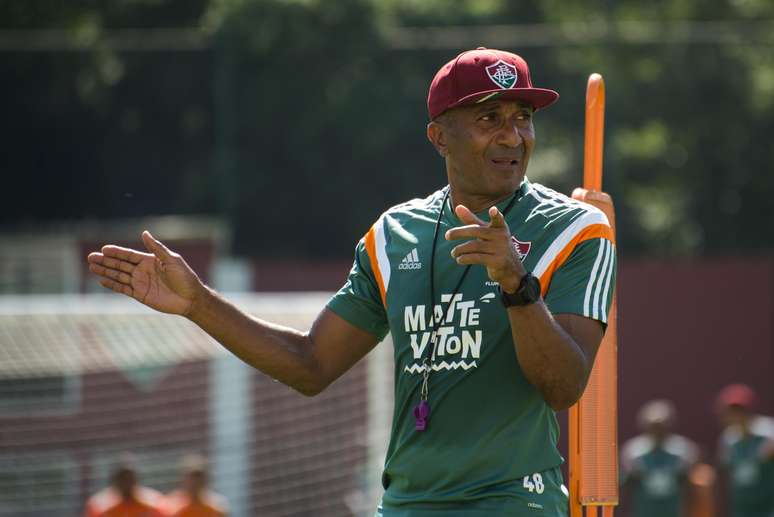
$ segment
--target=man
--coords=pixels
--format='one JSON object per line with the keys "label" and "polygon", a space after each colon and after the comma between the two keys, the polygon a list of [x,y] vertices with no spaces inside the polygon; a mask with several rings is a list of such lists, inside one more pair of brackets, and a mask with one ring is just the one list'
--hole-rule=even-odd
{"label": "man", "polygon": [[423,199],[415,199],[385,211],[357,245],[354,264],[346,283],[322,311],[309,332],[303,333],[251,318],[203,285],[183,260],[146,232],[142,235],[149,254],[108,245],[88,259],[104,286],[133,297],[158,310],[185,315],[246,362],[307,395],[317,394],[369,352],[390,331],[395,347],[395,404],[392,433],[382,478],[385,492],[378,514],[385,517],[525,515],[566,516],[567,498],[559,468],[562,461],[556,447],[558,428],[554,412],[572,406],[584,390],[604,330],[614,286],[615,253],[610,226],[603,212],[526,180],[525,173],[536,142],[532,114],[557,100],[557,92],[533,87],[527,63],[516,54],[482,48],[462,53],[439,70],[429,88],[427,137],[444,160],[449,186]]}
{"label": "man", "polygon": [[111,485],[91,496],[87,502],[84,513],[85,517],[163,517],[160,507],[162,495],[153,489],[138,485],[137,472],[133,456],[123,454],[111,476]]}
{"label": "man", "polygon": [[774,419],[758,415],[753,412],[757,396],[752,388],[744,384],[731,384],[722,389],[717,397],[716,406],[720,420],[724,428],[720,441],[719,451],[720,463],[727,473],[732,512],[732,517],[774,517]]}
{"label": "man", "polygon": [[182,472],[183,476],[181,488],[170,493],[165,497],[164,512],[170,517],[225,517],[227,513],[227,506],[224,498],[206,487],[208,483],[206,461],[201,455],[187,455],[182,462]]}
{"label": "man", "polygon": [[675,409],[671,402],[664,400],[654,400],[645,404],[638,413],[638,421],[642,434],[627,441],[622,448],[621,463],[624,487],[631,494],[633,517],[679,517],[686,514],[687,500],[689,493],[689,472],[698,459],[698,447],[685,437],[672,433],[675,417]]}

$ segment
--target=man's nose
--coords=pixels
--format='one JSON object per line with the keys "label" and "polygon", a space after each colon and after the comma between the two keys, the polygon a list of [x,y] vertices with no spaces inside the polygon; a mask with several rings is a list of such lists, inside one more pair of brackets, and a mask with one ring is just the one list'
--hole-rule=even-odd
{"label": "man's nose", "polygon": [[498,144],[512,148],[518,147],[523,141],[523,140],[519,132],[518,126],[514,123],[507,122],[501,129],[499,133],[497,142]]}

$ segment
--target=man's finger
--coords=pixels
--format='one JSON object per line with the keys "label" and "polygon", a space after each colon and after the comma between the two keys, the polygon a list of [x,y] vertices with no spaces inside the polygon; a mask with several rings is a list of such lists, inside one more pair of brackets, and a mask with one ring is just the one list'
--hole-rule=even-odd
{"label": "man's finger", "polygon": [[87,257],[87,262],[90,263],[101,263],[105,260],[105,256],[102,253],[98,252],[91,252]]}
{"label": "man's finger", "polygon": [[153,237],[149,231],[145,230],[142,234],[143,241],[147,249],[163,262],[164,261],[172,258],[172,252],[162,243]]}
{"label": "man's finger", "polygon": [[455,213],[462,222],[469,225],[475,225],[484,226],[488,225],[488,223],[480,219],[469,209],[463,205],[457,205],[455,209]]}
{"label": "man's finger", "polygon": [[493,247],[491,242],[478,240],[472,240],[454,247],[451,251],[451,257],[456,258],[464,254],[476,253],[483,254],[491,254],[494,252]]}
{"label": "man's finger", "polygon": [[449,230],[445,233],[445,238],[448,240],[455,240],[467,238],[472,238],[484,240],[489,240],[495,237],[495,233],[489,227],[476,225],[475,224],[466,226],[456,227]]}
{"label": "man's finger", "polygon": [[131,297],[133,292],[132,288],[128,286],[115,281],[108,278],[102,277],[100,280],[100,284],[104,287],[125,295]]}
{"label": "man's finger", "polygon": [[126,285],[131,285],[132,278],[129,274],[119,271],[115,269],[108,268],[98,264],[90,264],[89,268],[91,272],[92,272],[100,276],[108,278]]}
{"label": "man's finger", "polygon": [[129,262],[124,260],[120,260],[108,257],[103,257],[98,263],[106,267],[114,270],[118,270],[123,272],[131,274],[134,270],[136,266]]}
{"label": "man's finger", "polygon": [[492,206],[489,210],[490,221],[491,221],[489,226],[492,228],[506,228],[507,224],[503,215],[496,206]]}
{"label": "man's finger", "polygon": [[490,266],[495,258],[495,256],[491,254],[481,253],[466,253],[456,258],[456,262],[461,265],[472,265],[476,264],[486,266],[486,267]]}
{"label": "man's finger", "polygon": [[145,258],[150,256],[132,249],[113,245],[104,245],[101,250],[104,256],[112,257],[120,260],[124,260],[133,264],[138,264]]}

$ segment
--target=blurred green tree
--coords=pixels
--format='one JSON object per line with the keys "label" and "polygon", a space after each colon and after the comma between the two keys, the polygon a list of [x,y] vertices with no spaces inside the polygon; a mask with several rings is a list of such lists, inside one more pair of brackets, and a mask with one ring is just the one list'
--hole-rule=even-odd
{"label": "blurred green tree", "polygon": [[607,84],[606,188],[616,199],[622,253],[632,255],[750,254],[773,249],[774,235],[766,229],[774,223],[774,175],[770,174],[774,151],[769,142],[774,131],[774,4],[765,0],[664,0],[644,4],[633,0],[509,2],[505,0],[167,0],[116,2],[30,0],[25,2],[0,0],[0,66],[5,111],[0,126],[7,147],[0,164],[17,185],[3,210],[4,223],[61,218],[120,217],[157,213],[208,213],[225,215],[235,226],[235,251],[254,256],[343,257],[384,208],[412,196],[422,196],[444,184],[443,165],[424,137],[426,88],[438,66],[468,47],[501,46],[527,57],[537,84],[555,88],[563,95],[558,105],[537,115],[538,149],[529,170],[533,178],[567,192],[581,180],[584,82],[591,71],[603,73]]}

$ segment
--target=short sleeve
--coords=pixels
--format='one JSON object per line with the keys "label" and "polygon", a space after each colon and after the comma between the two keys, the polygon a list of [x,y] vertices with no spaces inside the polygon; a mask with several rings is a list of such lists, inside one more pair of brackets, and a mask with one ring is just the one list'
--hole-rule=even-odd
{"label": "short sleeve", "polygon": [[347,321],[357,327],[374,335],[381,341],[389,330],[387,316],[365,247],[364,240],[361,240],[356,247],[354,263],[345,283],[327,304],[328,308]]}
{"label": "short sleeve", "polygon": [[553,275],[544,300],[553,314],[566,313],[577,314],[606,323],[615,288],[616,274],[616,247],[610,240],[603,238],[595,238],[584,241],[577,245],[565,263]]}

